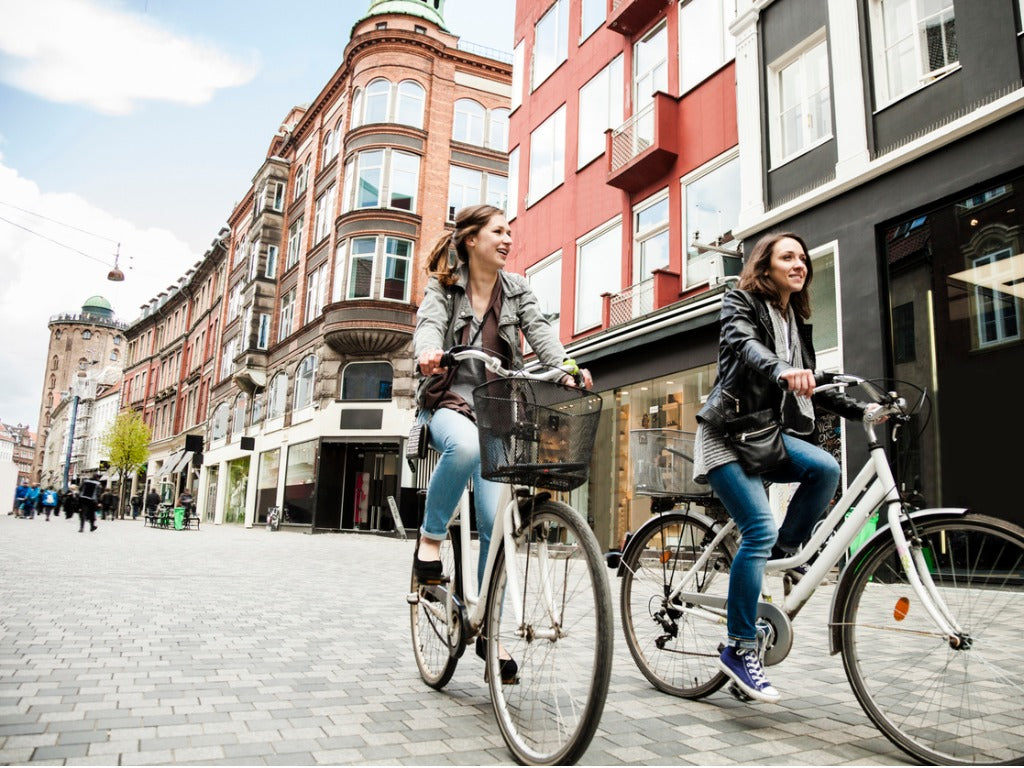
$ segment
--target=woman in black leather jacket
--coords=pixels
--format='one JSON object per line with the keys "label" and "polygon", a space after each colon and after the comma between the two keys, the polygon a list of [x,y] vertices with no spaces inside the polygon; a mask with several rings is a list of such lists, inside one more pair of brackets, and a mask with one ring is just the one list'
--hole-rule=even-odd
{"label": "woman in black leather jacket", "polygon": [[[743,539],[731,566],[727,610],[728,641],[718,665],[748,696],[759,701],[777,701],[780,693],[767,681],[757,653],[756,614],[766,560],[788,556],[799,549],[832,499],[840,478],[840,467],[831,455],[802,438],[814,433],[814,404],[851,419],[862,419],[864,405],[833,391],[814,395],[815,353],[811,341],[809,286],[813,273],[805,242],[793,233],[775,233],[760,239],[741,271],[738,288],[723,297],[717,381],[698,417],[694,469],[696,480],[709,483],[739,527]],[[766,427],[779,422],[788,460],[765,472],[744,469],[726,436],[729,418],[754,415]],[[790,503],[782,526],[777,529],[763,481],[800,484]],[[790,572],[795,579],[802,575],[798,568]]]}

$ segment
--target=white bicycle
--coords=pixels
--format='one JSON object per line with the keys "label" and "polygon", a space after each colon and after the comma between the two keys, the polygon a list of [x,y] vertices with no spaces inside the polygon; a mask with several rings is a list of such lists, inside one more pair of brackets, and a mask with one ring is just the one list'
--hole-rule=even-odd
{"label": "white bicycle", "polygon": [[[412,646],[421,677],[430,686],[440,690],[451,678],[467,645],[482,633],[486,644],[485,676],[501,734],[518,763],[539,765],[573,763],[586,751],[597,728],[609,686],[613,645],[612,605],[601,550],[587,522],[571,507],[551,500],[551,493],[532,489],[569,490],[585,483],[602,400],[590,392],[554,382],[576,371],[572,365],[537,374],[505,370],[499,359],[477,349],[455,348],[442,359],[442,367],[470,358],[478,359],[500,377],[474,390],[483,477],[508,483],[508,490],[496,516],[480,594],[477,589],[477,556],[471,545],[468,494],[464,495],[440,550],[445,574],[441,584],[419,585],[414,572],[409,596]],[[500,648],[511,654],[519,668],[514,680],[504,679]]]}
{"label": "white bicycle", "polygon": [[[1024,670],[1017,664],[1024,654],[1024,530],[1010,522],[953,508],[908,510],[901,501],[890,465],[873,423],[864,423],[871,456],[801,551],[788,558],[768,561],[767,574],[783,572],[784,599],[778,604],[767,593],[759,604],[758,631],[763,662],[771,666],[785,659],[793,645],[792,621],[826,576],[844,557],[872,514],[879,509],[878,531],[852,555],[841,572],[832,600],[828,632],[831,654],[840,653],[853,692],[871,721],[898,747],[923,762],[947,764],[1024,764]],[[719,690],[728,681],[717,665],[725,624],[727,588],[738,532],[713,495],[697,493],[692,483],[692,435],[672,430],[643,430],[633,433],[638,493],[651,495],[654,516],[627,539],[619,565],[623,628],[630,651],[643,674],[662,692],[698,699]],[[826,387],[859,386],[897,425],[909,422],[906,400],[855,376],[835,375]],[[797,581],[785,571],[809,561],[809,571]],[[709,514],[690,510],[691,503],[701,504]]]}

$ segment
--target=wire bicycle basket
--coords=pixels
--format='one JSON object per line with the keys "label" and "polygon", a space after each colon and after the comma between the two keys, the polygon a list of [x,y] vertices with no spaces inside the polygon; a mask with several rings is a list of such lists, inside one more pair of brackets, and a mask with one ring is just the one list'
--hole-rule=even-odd
{"label": "wire bicycle basket", "polygon": [[593,393],[559,383],[521,378],[497,378],[473,389],[481,453],[481,474],[485,479],[559,491],[568,491],[585,483],[589,475],[589,467],[600,416],[601,397]]}
{"label": "wire bicycle basket", "polygon": [[707,495],[708,488],[695,482],[693,475],[693,461],[695,445],[695,434],[673,429],[641,429],[630,431],[630,456],[633,463],[633,485],[637,495],[660,496],[678,496],[694,494]]}

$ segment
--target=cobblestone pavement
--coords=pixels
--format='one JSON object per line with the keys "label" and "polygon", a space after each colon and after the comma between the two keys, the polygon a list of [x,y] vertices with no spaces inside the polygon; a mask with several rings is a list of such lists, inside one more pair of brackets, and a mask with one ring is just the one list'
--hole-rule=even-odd
{"label": "cobblestone pavement", "polygon": [[[510,764],[512,760],[497,730],[479,660],[468,653],[443,693],[421,683],[410,651],[407,588],[413,542],[372,535],[310,535],[210,525],[197,532],[145,528],[141,521],[100,521],[98,531],[78,533],[78,519],[26,520],[0,515],[0,764],[430,764]],[[722,692],[698,702],[676,699],[653,690],[634,665],[617,624],[612,682],[600,727],[581,765],[699,764],[888,765],[909,763],[868,721],[850,691],[838,657],[828,656],[823,619],[830,589],[822,589],[799,618],[794,653],[770,675],[785,698],[776,705],[743,705]]]}

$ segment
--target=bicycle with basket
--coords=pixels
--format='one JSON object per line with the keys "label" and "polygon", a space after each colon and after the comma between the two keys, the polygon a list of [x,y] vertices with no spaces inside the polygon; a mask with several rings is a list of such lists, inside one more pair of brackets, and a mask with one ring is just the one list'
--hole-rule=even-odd
{"label": "bicycle with basket", "polygon": [[[853,693],[872,722],[898,747],[927,764],[1024,764],[1024,673],[1015,664],[1024,648],[1024,530],[1010,522],[954,508],[913,509],[901,499],[875,420],[886,415],[897,428],[909,424],[914,411],[903,397],[856,376],[832,375],[823,387],[859,387],[881,409],[863,425],[869,448],[868,460],[798,554],[767,562],[766,575],[783,573],[783,600],[772,601],[770,580],[766,577],[758,612],[759,653],[767,667],[785,660],[794,642],[793,620],[834,566],[842,561],[872,515],[878,513],[878,530],[846,561],[834,590],[828,617],[829,652],[840,653]],[[608,559],[621,578],[620,604],[624,634],[631,654],[643,674],[658,690],[694,700],[717,692],[729,680],[717,666],[724,630],[729,573],[739,534],[716,498],[692,481],[693,435],[673,430],[640,430],[630,433],[636,493],[652,496],[652,517],[627,538],[620,555]],[[786,571],[808,563],[807,575],[796,581]]]}
{"label": "bicycle with basket", "polygon": [[[611,595],[598,543],[586,520],[573,508],[552,498],[552,491],[570,491],[586,482],[601,406],[600,396],[559,382],[575,365],[534,373],[508,371],[498,358],[478,349],[457,348],[446,353],[442,367],[474,357],[499,376],[474,389],[483,478],[507,484],[507,491],[496,515],[481,589],[477,591],[476,556],[471,547],[468,494],[464,494],[440,550],[445,576],[440,584],[420,584],[413,572],[409,601],[413,650],[420,675],[428,685],[440,690],[449,682],[466,647],[480,634],[486,642],[485,674],[498,726],[516,761],[533,765],[574,763],[586,751],[597,728],[609,686],[613,640]],[[503,679],[502,647],[517,661],[518,673],[514,680]]]}

